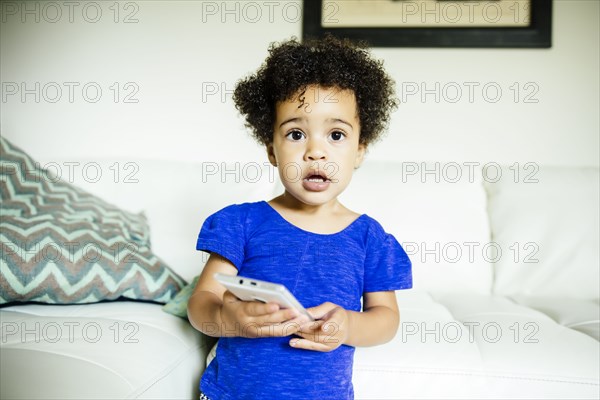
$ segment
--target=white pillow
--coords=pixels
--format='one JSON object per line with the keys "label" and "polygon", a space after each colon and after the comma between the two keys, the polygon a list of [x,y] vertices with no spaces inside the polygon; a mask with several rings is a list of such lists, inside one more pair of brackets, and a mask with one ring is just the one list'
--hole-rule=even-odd
{"label": "white pillow", "polygon": [[[489,209],[493,238],[504,249],[504,254],[495,265],[494,292],[505,295],[564,297],[593,300],[599,298],[599,241],[599,168],[578,168],[539,166],[531,164],[526,169],[522,166],[504,167],[502,174],[504,178],[496,183],[485,183],[489,194]],[[521,173],[516,175],[518,169]]]}

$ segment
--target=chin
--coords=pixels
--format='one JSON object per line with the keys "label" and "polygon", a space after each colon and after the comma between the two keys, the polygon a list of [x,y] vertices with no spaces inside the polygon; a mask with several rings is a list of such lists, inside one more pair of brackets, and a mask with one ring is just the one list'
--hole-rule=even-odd
{"label": "chin", "polygon": [[298,200],[305,204],[314,206],[318,206],[326,204],[337,199],[337,195],[333,196],[329,194],[317,193],[311,193],[307,195],[293,196]]}

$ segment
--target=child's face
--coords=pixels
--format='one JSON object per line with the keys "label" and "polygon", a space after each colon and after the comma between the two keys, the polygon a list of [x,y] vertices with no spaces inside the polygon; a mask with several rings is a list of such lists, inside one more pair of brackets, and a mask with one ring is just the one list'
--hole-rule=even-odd
{"label": "child's face", "polygon": [[359,144],[360,128],[355,96],[352,91],[341,91],[336,88],[326,88],[310,85],[304,93],[297,93],[290,101],[276,103],[276,119],[274,129],[273,142],[266,147],[270,162],[277,167],[286,192],[302,203],[312,205],[321,205],[336,201],[337,197],[349,184],[354,169],[358,167],[362,161],[366,145]]}

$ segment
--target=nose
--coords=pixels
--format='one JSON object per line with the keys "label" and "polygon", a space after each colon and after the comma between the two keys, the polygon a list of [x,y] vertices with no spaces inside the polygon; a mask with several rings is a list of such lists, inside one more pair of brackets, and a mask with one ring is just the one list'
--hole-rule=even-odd
{"label": "nose", "polygon": [[323,160],[327,159],[327,154],[324,143],[320,139],[316,138],[312,138],[307,141],[305,156],[305,160],[315,161],[316,160]]}

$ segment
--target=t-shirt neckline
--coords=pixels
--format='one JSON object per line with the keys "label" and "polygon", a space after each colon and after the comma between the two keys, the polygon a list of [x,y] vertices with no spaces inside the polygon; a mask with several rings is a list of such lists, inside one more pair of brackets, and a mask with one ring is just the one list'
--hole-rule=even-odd
{"label": "t-shirt neckline", "polygon": [[331,233],[320,233],[316,232],[308,231],[297,226],[292,223],[286,219],[274,208],[266,201],[262,200],[261,203],[262,203],[281,220],[286,224],[294,228],[295,229],[307,234],[321,236],[333,236],[337,235],[342,234],[349,230],[360,220],[367,216],[365,214],[361,214],[349,224],[341,230],[337,232]]}

